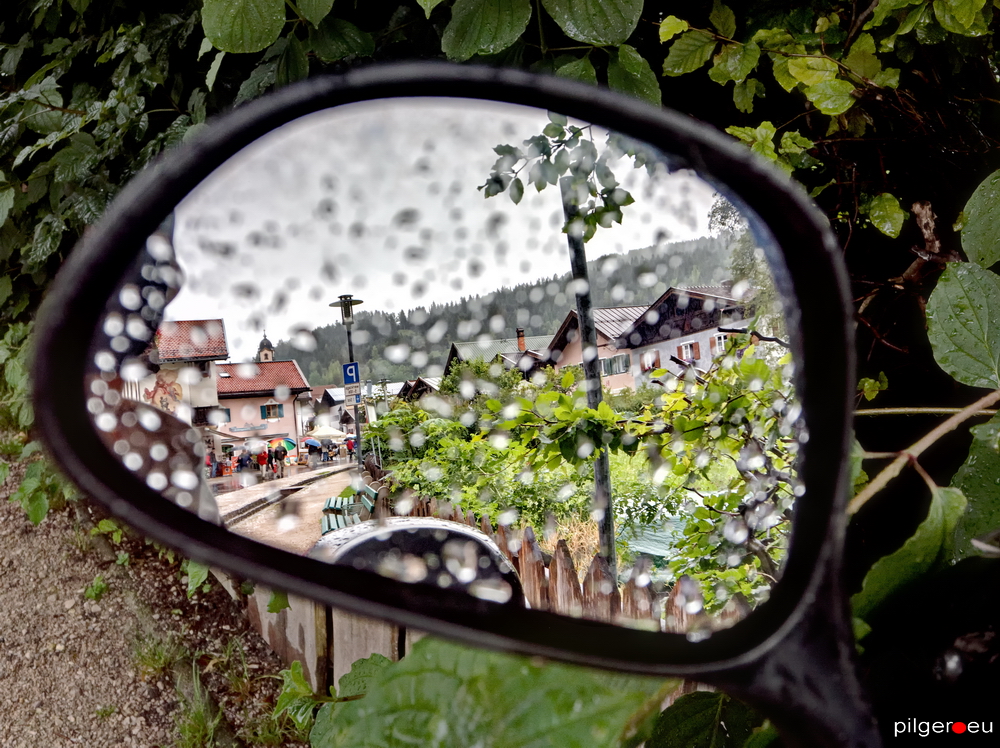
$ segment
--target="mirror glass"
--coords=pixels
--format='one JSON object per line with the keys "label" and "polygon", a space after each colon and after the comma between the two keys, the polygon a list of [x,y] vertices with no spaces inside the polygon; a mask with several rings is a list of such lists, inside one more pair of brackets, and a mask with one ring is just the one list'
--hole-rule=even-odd
{"label": "mirror glass", "polygon": [[86,388],[89,412],[108,449],[166,499],[256,541],[415,583],[462,589],[482,599],[702,638],[747,616],[780,580],[799,495],[795,456],[805,439],[793,390],[787,316],[763,250],[767,234],[716,179],[647,144],[552,112],[492,102],[451,99],[404,99],[354,104],[306,116],[269,133],[213,172],[137,251],[95,333]]}

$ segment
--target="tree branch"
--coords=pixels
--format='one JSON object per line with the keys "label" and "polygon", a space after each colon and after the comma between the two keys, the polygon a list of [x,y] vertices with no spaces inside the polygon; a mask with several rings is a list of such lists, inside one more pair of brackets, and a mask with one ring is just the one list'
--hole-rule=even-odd
{"label": "tree branch", "polygon": [[917,442],[907,449],[902,451],[898,457],[878,474],[865,488],[852,499],[847,508],[847,515],[853,515],[866,503],[900,473],[905,465],[918,457],[941,438],[984,409],[1000,401],[1000,388],[986,395],[957,413],[934,429]]}

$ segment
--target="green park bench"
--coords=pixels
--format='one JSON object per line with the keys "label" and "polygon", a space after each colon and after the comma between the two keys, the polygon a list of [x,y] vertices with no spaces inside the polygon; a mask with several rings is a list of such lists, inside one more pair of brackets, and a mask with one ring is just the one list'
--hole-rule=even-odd
{"label": "green park bench", "polygon": [[323,515],[321,523],[322,535],[326,534],[333,531],[354,525],[360,524],[361,520],[358,514],[350,513],[331,513]]}

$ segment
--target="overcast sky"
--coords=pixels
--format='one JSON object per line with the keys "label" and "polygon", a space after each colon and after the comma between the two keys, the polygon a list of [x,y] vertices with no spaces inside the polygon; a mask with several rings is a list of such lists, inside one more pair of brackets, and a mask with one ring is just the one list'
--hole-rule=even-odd
{"label": "overcast sky", "polygon": [[[489,102],[413,99],[355,104],[311,115],[266,136],[218,170],[177,208],[174,235],[175,250],[188,280],[167,311],[169,319],[224,318],[233,361],[254,356],[263,326],[272,342],[288,338],[297,327],[312,328],[340,320],[340,312],[327,306],[345,292],[364,300],[364,310],[398,311],[450,301],[570,270],[558,186],[539,191],[527,184],[523,201],[516,206],[505,193],[488,199],[476,188],[485,182],[497,157],[492,148],[502,142],[518,146],[549,123],[545,112]],[[616,177],[638,202],[625,208],[623,225],[600,230],[587,247],[590,258],[709,234],[706,214],[715,197],[712,188],[687,173],[654,180],[625,158],[613,166]],[[599,150],[603,150],[607,134],[596,129],[590,134]]]}

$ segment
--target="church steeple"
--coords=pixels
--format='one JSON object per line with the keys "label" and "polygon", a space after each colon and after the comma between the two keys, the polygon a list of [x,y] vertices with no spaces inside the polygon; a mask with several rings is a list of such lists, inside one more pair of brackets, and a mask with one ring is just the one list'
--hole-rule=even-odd
{"label": "church steeple", "polygon": [[274,347],[273,345],[266,336],[266,329],[264,335],[258,347],[257,362],[269,362],[274,360]]}

